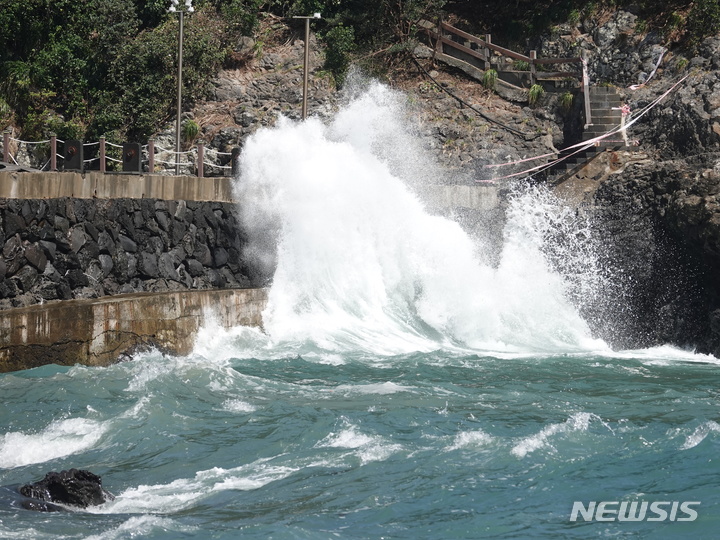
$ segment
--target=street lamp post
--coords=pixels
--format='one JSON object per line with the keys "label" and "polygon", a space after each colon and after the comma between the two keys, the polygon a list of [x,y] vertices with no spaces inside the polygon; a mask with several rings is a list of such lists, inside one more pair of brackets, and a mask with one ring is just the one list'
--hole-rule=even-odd
{"label": "street lamp post", "polygon": [[308,82],[309,68],[309,53],[310,19],[321,19],[321,13],[315,13],[311,16],[294,16],[293,18],[305,20],[305,37],[304,52],[303,75],[303,90],[302,113],[302,118],[304,121],[307,117]]}
{"label": "street lamp post", "polygon": [[184,12],[193,13],[194,9],[192,5],[192,0],[185,0],[184,7],[179,5],[179,0],[171,0],[171,4],[168,11],[172,13],[178,12],[179,18],[178,53],[177,95],[176,141],[175,150],[175,174],[180,175],[180,154],[181,148],[180,144],[181,136],[182,89],[182,76],[183,46]]}

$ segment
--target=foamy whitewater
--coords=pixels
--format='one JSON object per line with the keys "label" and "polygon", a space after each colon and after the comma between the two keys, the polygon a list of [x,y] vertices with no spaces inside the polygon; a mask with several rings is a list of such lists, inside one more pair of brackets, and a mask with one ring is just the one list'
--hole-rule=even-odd
{"label": "foamy whitewater", "polygon": [[[251,251],[264,265],[276,265],[268,309],[264,317],[265,329],[273,344],[311,341],[325,350],[363,349],[382,355],[456,347],[504,352],[573,351],[606,348],[601,342],[591,339],[588,328],[568,299],[569,288],[563,277],[551,270],[543,251],[543,230],[557,224],[558,202],[554,206],[531,192],[518,194],[511,210],[499,267],[493,269],[478,251],[476,243],[455,222],[430,214],[408,185],[418,182],[417,171],[396,162],[409,158],[419,162],[422,154],[396,120],[401,97],[382,85],[375,85],[338,115],[329,127],[314,119],[298,125],[283,121],[278,129],[263,131],[247,143],[241,159],[243,174],[237,189],[242,200],[253,201],[247,215],[249,229],[259,231]],[[562,254],[576,257],[577,245],[570,244]],[[433,164],[425,163],[426,174]]]}
{"label": "foamy whitewater", "polygon": [[[251,137],[244,148],[236,187],[251,242],[244,256],[272,276],[263,330],[205,326],[191,355],[178,358],[151,351],[107,368],[49,366],[0,376],[0,538],[47,539],[199,538],[324,539],[586,538],[590,537],[715,538],[720,511],[718,447],[720,440],[718,360],[668,347],[637,351],[613,351],[595,336],[581,314],[588,303],[602,298],[605,276],[598,264],[589,224],[541,187],[515,186],[509,203],[498,256],[489,256],[482,230],[468,234],[455,221],[427,212],[426,185],[445,174],[428,158],[408,119],[404,95],[371,83],[330,121],[282,122]],[[92,509],[42,514],[23,509],[18,485],[41,479],[47,472],[75,467],[94,471],[117,498]],[[649,509],[635,520],[618,519],[621,508]],[[605,501],[610,511],[596,515],[586,507]],[[581,502],[589,520],[573,509]]]}

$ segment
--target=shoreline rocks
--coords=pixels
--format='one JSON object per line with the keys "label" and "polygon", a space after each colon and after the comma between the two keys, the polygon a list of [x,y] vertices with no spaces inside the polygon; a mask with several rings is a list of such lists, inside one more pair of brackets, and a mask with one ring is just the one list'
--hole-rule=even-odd
{"label": "shoreline rocks", "polygon": [[87,470],[70,469],[59,472],[49,472],[41,481],[23,485],[18,489],[19,493],[28,499],[20,502],[24,509],[39,511],[60,511],[65,510],[61,505],[83,508],[100,505],[115,498],[112,494],[103,488],[101,477]]}

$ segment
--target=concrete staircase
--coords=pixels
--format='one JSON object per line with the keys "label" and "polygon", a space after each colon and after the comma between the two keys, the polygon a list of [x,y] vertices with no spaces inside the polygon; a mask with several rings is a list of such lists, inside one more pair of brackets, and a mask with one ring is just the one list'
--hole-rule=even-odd
{"label": "concrete staircase", "polygon": [[[621,124],[622,116],[621,108],[623,104],[621,97],[614,87],[598,87],[597,86],[589,88],[590,99],[591,119],[592,123],[584,130],[583,137],[583,141],[589,140],[602,135],[613,129],[616,129]],[[621,133],[618,133],[605,140],[599,142],[599,148],[615,148],[620,145],[623,145]]]}
{"label": "concrete staircase", "polygon": [[[596,87],[589,88],[591,117],[592,123],[584,129],[581,141],[587,141],[593,139],[619,127],[622,121],[622,99],[614,87]],[[622,133],[618,132],[590,147],[581,151],[573,150],[560,152],[559,158],[567,157],[548,170],[546,176],[546,181],[553,184],[560,183],[565,179],[581,170],[606,150],[613,150],[628,149],[624,142]]]}

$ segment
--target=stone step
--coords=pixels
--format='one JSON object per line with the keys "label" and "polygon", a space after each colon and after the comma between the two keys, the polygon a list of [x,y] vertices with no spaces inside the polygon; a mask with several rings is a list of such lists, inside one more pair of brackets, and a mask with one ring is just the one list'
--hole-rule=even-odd
{"label": "stone step", "polygon": [[619,127],[617,124],[609,126],[597,126],[593,125],[588,127],[587,129],[583,131],[583,135],[591,135],[596,138],[599,135],[603,135],[609,131],[617,130]]}
{"label": "stone step", "polygon": [[591,108],[604,108],[611,109],[614,107],[622,107],[622,101],[620,97],[617,97],[617,99],[611,100],[596,100],[591,97],[590,104]]}
{"label": "stone step", "polygon": [[618,125],[595,126],[593,124],[583,131],[584,136],[593,137],[597,136],[602,135],[610,131],[612,131],[618,128]]}
{"label": "stone step", "polygon": [[586,162],[594,157],[597,151],[597,147],[592,147],[582,150],[574,154],[571,153],[578,150],[569,151],[568,157],[564,157],[562,151],[559,157],[564,159],[552,167],[552,171],[564,171],[575,168],[576,166]]}
{"label": "stone step", "polygon": [[583,131],[586,133],[604,133],[608,131],[613,130],[619,127],[619,124],[604,124],[600,125],[596,124],[593,124]]}
{"label": "stone step", "polygon": [[587,129],[601,130],[608,131],[606,130],[617,128],[621,126],[621,119],[617,119],[617,121],[610,122],[606,121],[599,122],[596,116],[592,116],[592,123]]}
{"label": "stone step", "polygon": [[596,135],[583,136],[583,141],[588,141],[596,138],[602,135],[607,135],[606,137],[596,142],[599,146],[603,146],[619,144],[621,141],[624,145],[624,141],[621,133],[606,134]]}
{"label": "stone step", "polygon": [[609,86],[592,86],[589,88],[589,92],[591,95],[596,94],[594,95],[613,94],[617,94],[617,88]]}
{"label": "stone step", "polygon": [[622,114],[618,111],[592,111],[593,113],[592,118],[593,124],[616,124],[620,122],[622,118]]}
{"label": "stone step", "polygon": [[619,123],[622,118],[622,115],[618,115],[608,114],[607,111],[595,111],[592,115],[592,124],[598,125],[607,124],[615,124]]}

